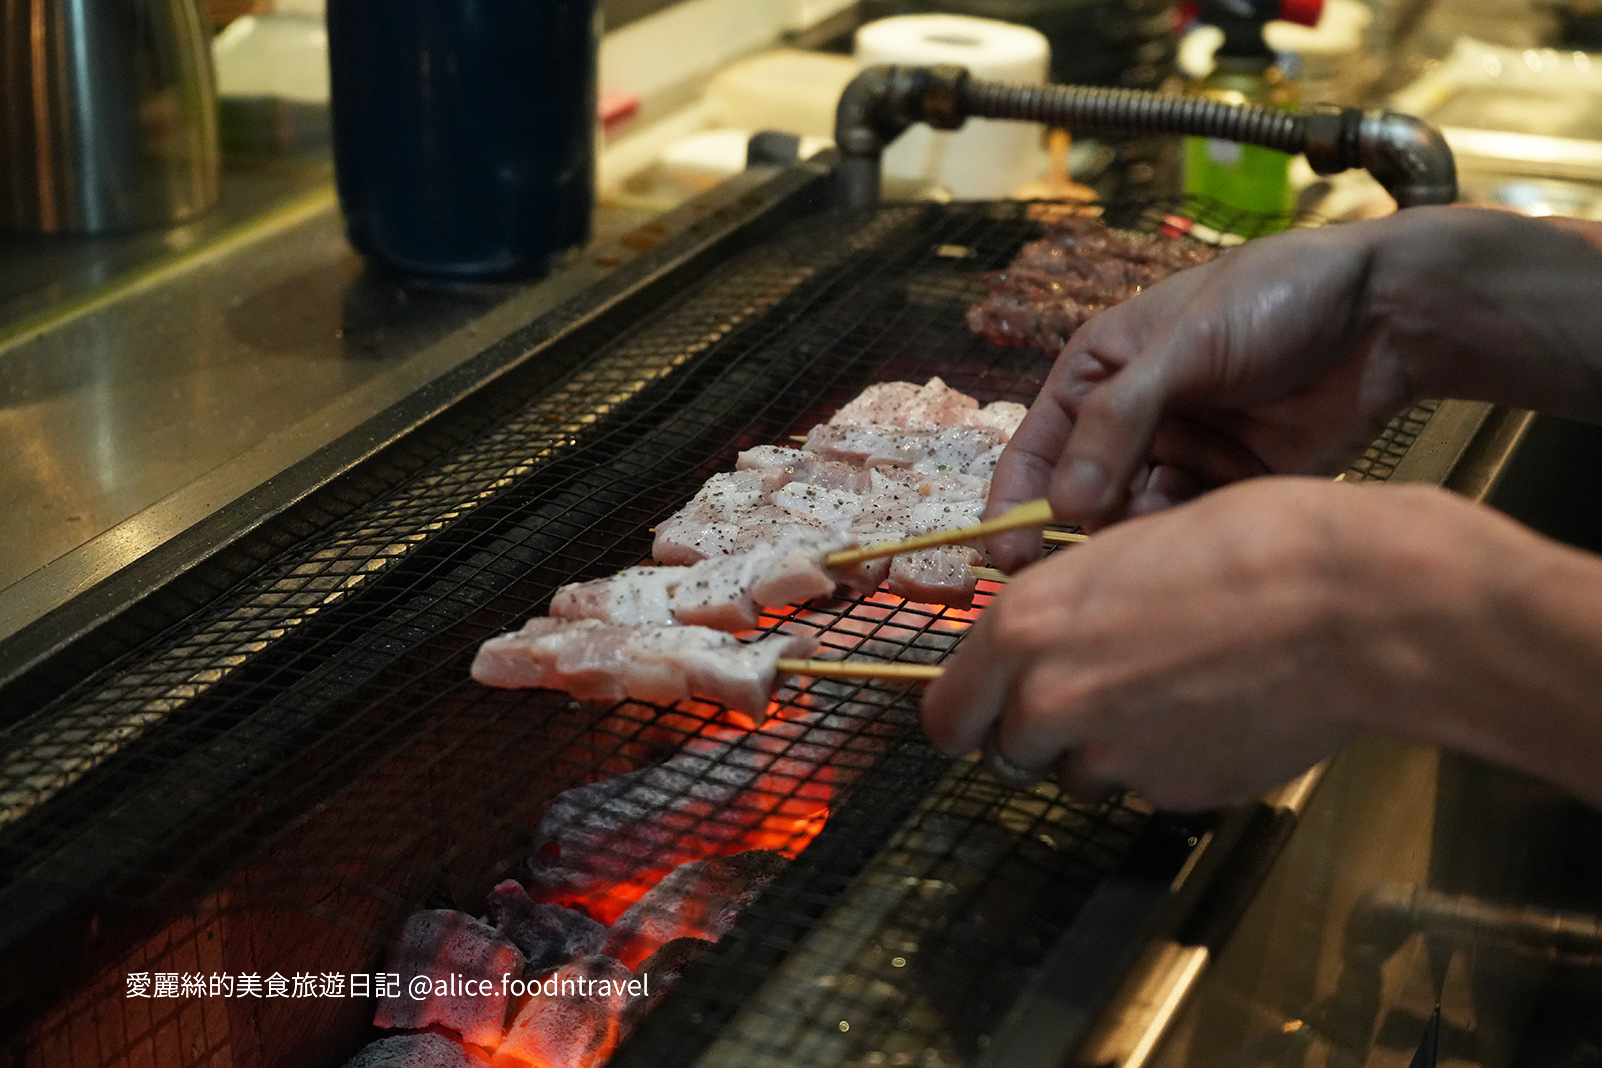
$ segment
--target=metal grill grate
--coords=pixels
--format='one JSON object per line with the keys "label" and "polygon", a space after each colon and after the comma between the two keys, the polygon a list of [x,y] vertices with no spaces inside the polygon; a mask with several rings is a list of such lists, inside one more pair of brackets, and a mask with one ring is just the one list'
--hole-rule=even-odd
{"label": "metal grill grate", "polygon": [[[276,554],[216,601],[0,733],[0,955],[25,970],[82,937],[70,955],[103,968],[83,975],[55,961],[55,985],[75,992],[40,1002],[17,1055],[43,1062],[319,1063],[355,1047],[372,1009],[356,1000],[126,999],[120,977],[131,971],[302,973],[373,971],[401,916],[424,903],[478,911],[489,884],[523,864],[539,814],[560,790],[636,771],[720,730],[709,718],[634,705],[597,712],[548,693],[506,693],[472,685],[465,668],[478,643],[540,609],[557,586],[638,563],[649,551],[650,531],[741,449],[804,431],[871,381],[937,375],[983,400],[1030,400],[1050,365],[1041,354],[973,339],[961,324],[985,271],[1001,266],[1036,228],[1023,207],[1008,204],[900,207],[854,223],[820,218],[717,271],[671,307],[617,330],[582,370],[525,403],[400,486]],[[671,1025],[731,1018],[779,1062],[778,1032],[747,1026],[778,1003],[746,997],[857,878],[872,849],[897,832],[883,877],[956,886],[938,901],[900,895],[883,946],[961,939],[962,905],[1037,916],[1040,927],[986,933],[941,964],[940,949],[906,967],[857,947],[840,966],[880,1002],[854,1029],[840,1029],[842,989],[784,1010],[815,1045],[811,1063],[945,1041],[956,1064],[983,1047],[984,1026],[961,962],[1006,943],[1016,958],[987,990],[999,1001],[1017,987],[1148,819],[1138,808],[1077,809],[1043,795],[1003,795],[964,765],[952,771],[916,738],[913,699],[896,687],[818,682],[787,700],[794,715],[825,711],[833,794],[829,827],[678,994]],[[954,642],[961,616],[880,598],[839,604],[782,620],[821,629],[824,645],[854,655],[937,660]],[[812,762],[819,735],[784,736],[782,729],[730,743],[717,766],[745,766],[754,752]],[[809,778],[781,777],[752,787],[777,807],[805,798]],[[1415,430],[1402,425],[1369,461],[1366,478]],[[897,987],[886,967],[916,980]]]}

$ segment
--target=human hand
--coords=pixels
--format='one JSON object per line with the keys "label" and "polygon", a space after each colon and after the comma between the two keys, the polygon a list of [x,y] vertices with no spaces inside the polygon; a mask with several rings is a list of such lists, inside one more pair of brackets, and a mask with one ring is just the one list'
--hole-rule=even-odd
{"label": "human hand", "polygon": [[[1185,270],[1084,324],[1067,344],[994,473],[988,517],[1025,500],[1048,496],[1059,519],[1095,527],[1118,518],[1160,510],[1228,482],[1266,473],[1312,473],[1327,469],[1370,440],[1409,396],[1405,381],[1393,363],[1350,350],[1361,341],[1349,325],[1362,298],[1368,251],[1341,228],[1293,233],[1243,246],[1206,265]],[[1009,571],[1039,556],[1039,538],[1023,532],[991,539],[989,549],[998,566]]]}
{"label": "human hand", "polygon": [[[1097,528],[1122,517],[1158,511],[1228,482],[1266,473],[1331,473],[1357,454],[1399,410],[1424,395],[1480,398],[1602,419],[1602,303],[1592,297],[1602,276],[1602,258],[1593,233],[1500,212],[1420,208],[1384,220],[1285,234],[1252,242],[1206,265],[1188,269],[1090,321],[1072,337],[997,467],[987,517],[1044,495],[1059,519]],[[988,547],[997,565],[1010,571],[1039,556],[1039,538],[1023,532],[991,538]]]}
{"label": "human hand", "polygon": [[1544,650],[1561,647],[1544,625],[1529,628],[1525,662],[1547,661],[1526,680],[1504,654],[1518,650],[1507,585],[1523,586],[1520,569],[1551,545],[1501,516],[1439,490],[1272,477],[1222,489],[1177,509],[1121,523],[1016,575],[965,636],[944,674],[925,691],[923,720],[931,740],[949,754],[972,751],[998,722],[1000,752],[1010,763],[1058,777],[1071,792],[1092,797],[1115,787],[1132,787],[1158,806],[1189,810],[1239,803],[1300,773],[1365,728],[1411,734],[1558,777],[1542,761],[1568,758],[1582,777],[1594,770],[1598,743],[1555,745],[1546,756],[1530,753],[1536,717],[1518,697],[1568,679],[1573,697],[1570,720],[1584,725],[1582,709],[1592,709],[1602,627],[1593,627],[1590,658],[1557,663]]}

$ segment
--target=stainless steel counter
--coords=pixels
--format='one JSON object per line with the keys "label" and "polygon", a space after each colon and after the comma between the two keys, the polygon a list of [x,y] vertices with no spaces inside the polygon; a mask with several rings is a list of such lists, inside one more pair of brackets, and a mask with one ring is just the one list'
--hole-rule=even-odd
{"label": "stainless steel counter", "polygon": [[346,242],[325,165],[280,177],[271,195],[244,196],[248,218],[226,208],[201,225],[86,244],[82,239],[10,238],[0,249],[0,357],[0,448],[9,461],[0,468],[0,544],[0,635],[6,634],[403,398],[600,277],[651,240],[628,234],[646,220],[640,213],[602,206],[592,246],[544,280],[523,284],[447,289],[402,283],[367,272]]}

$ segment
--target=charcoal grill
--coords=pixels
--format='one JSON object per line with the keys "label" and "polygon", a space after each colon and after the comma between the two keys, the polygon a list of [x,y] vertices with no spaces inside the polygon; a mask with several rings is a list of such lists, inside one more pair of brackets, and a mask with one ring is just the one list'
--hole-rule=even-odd
{"label": "charcoal grill", "polygon": [[[874,380],[941,377],[983,400],[1030,400],[1049,367],[1042,353],[985,343],[962,328],[963,309],[1039,225],[1021,204],[897,205],[843,217],[827,209],[831,167],[825,158],[745,181],[716,212],[477,360],[473,389],[357,463],[333,454],[289,477],[304,484],[142,563],[6,642],[0,706],[0,1046],[16,1064],[338,1065],[371,1037],[372,999],[352,996],[350,975],[382,972],[385,948],[408,912],[433,905],[480,913],[489,886],[524,869],[539,816],[560,791],[650,766],[716,726],[707,711],[581,708],[557,693],[491,691],[467,679],[476,644],[539,610],[557,586],[640,562],[652,529],[743,448],[800,433]],[[1294,802],[1187,820],[1152,812],[1135,797],[1098,805],[1073,804],[1050,788],[1004,790],[972,763],[938,757],[918,735],[915,691],[887,683],[816,682],[780,696],[789,708],[832,713],[827,759],[778,746],[816,773],[767,780],[756,792],[789,816],[829,779],[828,821],[787,843],[797,859],[621,1047],[613,1065],[1052,1065],[1105,1039],[1110,1000],[1154,946],[1206,947],[1222,937],[1294,816]],[[938,661],[959,637],[964,614],[876,596],[763,620],[815,628],[825,647],[853,656]],[[1409,466],[1444,472],[1478,423],[1472,416],[1426,404],[1394,423],[1347,477],[1384,479]],[[1178,209],[1221,231],[1248,234],[1260,221],[1178,202],[1115,206],[1113,221],[1148,228]],[[282,976],[286,997],[197,994],[188,976]],[[176,996],[131,997],[130,974],[179,977]]]}

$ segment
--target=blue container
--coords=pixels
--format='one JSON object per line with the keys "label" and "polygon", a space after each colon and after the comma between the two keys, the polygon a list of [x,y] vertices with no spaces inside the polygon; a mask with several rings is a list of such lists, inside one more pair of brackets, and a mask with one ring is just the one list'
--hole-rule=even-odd
{"label": "blue container", "polygon": [[350,241],[374,266],[403,275],[446,280],[493,281],[536,276],[590,236],[593,206],[598,26],[595,0],[327,0],[336,183]]}

